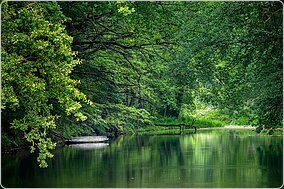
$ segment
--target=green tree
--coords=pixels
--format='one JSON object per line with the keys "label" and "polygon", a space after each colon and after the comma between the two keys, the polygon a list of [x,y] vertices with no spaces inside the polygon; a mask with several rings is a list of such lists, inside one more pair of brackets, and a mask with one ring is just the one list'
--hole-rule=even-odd
{"label": "green tree", "polygon": [[[167,87],[167,78],[162,77],[167,66],[167,59],[172,58],[168,55],[172,52],[172,47],[175,43],[172,39],[174,35],[172,27],[161,29],[165,24],[175,22],[170,9],[165,11],[160,3],[134,2],[129,2],[125,4],[112,2],[62,2],[61,5],[64,14],[73,20],[65,24],[69,32],[74,38],[73,48],[78,51],[83,63],[74,70],[73,77],[81,80],[80,90],[84,92],[94,103],[92,108],[87,107],[83,110],[93,118],[83,123],[86,128],[91,127],[98,133],[103,133],[110,129],[119,125],[126,130],[145,125],[158,112],[157,109],[161,106],[160,95],[161,91],[160,88]],[[120,8],[126,6],[131,10],[131,14],[125,14],[121,13]],[[77,16],[79,12],[85,12],[81,17]]]}
{"label": "green tree", "polygon": [[72,37],[68,36],[62,23],[67,19],[61,12],[57,2],[42,3],[36,2],[5,2],[2,5],[2,91],[1,95],[2,103],[2,120],[4,120],[4,131],[9,130],[10,126],[15,129],[19,130],[24,134],[23,136],[31,145],[31,153],[37,149],[39,153],[38,160],[40,167],[47,167],[46,158],[50,158],[54,155],[49,151],[55,148],[55,144],[51,139],[52,131],[56,129],[56,122],[60,116],[73,116],[78,121],[82,121],[87,118],[78,110],[82,107],[79,101],[86,101],[86,96],[74,87],[79,82],[71,79],[69,75],[74,67],[81,62],[74,60],[75,54],[71,49]]}
{"label": "green tree", "polygon": [[227,109],[232,118],[237,118],[243,116],[248,117],[248,124],[264,125],[268,127],[282,126],[282,78],[283,74],[282,65],[282,35],[283,31],[282,22],[282,4],[278,2],[212,2],[204,3],[194,2],[189,6],[185,6],[186,13],[184,15],[188,20],[183,27],[183,35],[180,35],[180,41],[183,41],[182,45],[183,49],[175,60],[178,60],[179,67],[186,67],[189,63],[192,68],[191,70],[199,87],[194,87],[196,91],[196,95],[203,98],[204,102],[210,103],[222,109]]}

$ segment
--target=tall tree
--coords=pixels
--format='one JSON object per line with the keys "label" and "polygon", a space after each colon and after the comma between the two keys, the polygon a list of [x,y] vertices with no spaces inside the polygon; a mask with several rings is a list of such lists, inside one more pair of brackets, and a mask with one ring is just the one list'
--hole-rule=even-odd
{"label": "tall tree", "polygon": [[[62,2],[61,5],[65,14],[73,20],[66,24],[69,32],[74,38],[73,48],[77,50],[84,63],[76,68],[73,73],[73,77],[81,80],[80,88],[94,103],[93,108],[85,108],[87,115],[92,113],[93,117],[83,124],[94,128],[96,132],[103,132],[110,128],[120,126],[120,128],[131,128],[150,123],[151,117],[159,104],[159,95],[164,78],[160,78],[167,66],[165,61],[175,42],[172,40],[174,35],[172,27],[161,29],[165,24],[174,22],[172,17],[166,15],[172,11],[171,9],[165,10],[161,3],[136,2],[126,3],[104,2]],[[81,18],[77,17],[78,9],[85,13]],[[132,10],[126,14],[120,10]],[[96,114],[93,114],[94,110],[96,110]]]}
{"label": "tall tree", "polygon": [[69,75],[75,65],[79,64],[79,60],[74,60],[75,53],[71,51],[71,46],[72,38],[66,34],[64,27],[62,24],[66,19],[56,2],[46,2],[42,3],[38,2],[5,2],[2,6],[2,89],[1,97],[2,101],[2,118],[3,130],[9,132],[10,127],[18,130],[22,132],[24,137],[31,145],[31,152],[37,149],[39,153],[38,160],[40,167],[47,167],[46,159],[53,156],[49,151],[55,148],[55,144],[51,139],[52,132],[56,127],[56,122],[60,116],[68,116],[72,115],[78,121],[87,119],[79,110],[81,107],[80,100],[86,101],[86,96],[75,88],[77,81],[70,78]]}
{"label": "tall tree", "polygon": [[183,49],[177,56],[176,63],[182,68],[187,67],[191,64],[191,71],[200,87],[196,87],[197,91],[197,96],[202,96],[205,102],[210,102],[220,108],[229,110],[232,117],[238,117],[244,115],[250,117],[249,124],[253,124],[264,125],[268,127],[280,126],[282,122],[282,78],[283,74],[282,65],[282,35],[283,31],[282,22],[282,7],[280,2],[212,2],[206,3],[194,2],[189,6],[185,6],[187,21],[183,27],[183,36],[181,33],[179,41],[183,41],[182,45]]}

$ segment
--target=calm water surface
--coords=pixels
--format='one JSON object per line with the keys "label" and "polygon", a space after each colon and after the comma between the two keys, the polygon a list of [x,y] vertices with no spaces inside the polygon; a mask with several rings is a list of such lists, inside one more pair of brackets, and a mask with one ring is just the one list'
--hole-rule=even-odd
{"label": "calm water surface", "polygon": [[54,158],[49,161],[49,167],[46,169],[40,169],[34,156],[27,153],[8,155],[2,155],[2,186],[7,187],[108,187],[160,187],[164,188],[181,187],[193,188],[200,187],[279,187],[282,185],[283,171],[283,152],[282,137],[260,136],[250,136],[239,131],[234,131],[230,130],[222,131],[200,131],[196,134],[181,135],[124,136],[111,141],[106,145],[93,146],[89,145],[83,147],[79,146],[65,146],[56,150]]}

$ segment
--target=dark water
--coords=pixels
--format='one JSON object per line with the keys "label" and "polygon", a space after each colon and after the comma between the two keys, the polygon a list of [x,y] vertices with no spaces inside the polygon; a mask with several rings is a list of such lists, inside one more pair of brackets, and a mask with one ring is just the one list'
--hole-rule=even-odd
{"label": "dark water", "polygon": [[164,188],[181,187],[193,188],[200,187],[279,187],[282,185],[283,171],[283,152],[282,137],[260,136],[250,136],[239,131],[230,131],[200,131],[196,134],[181,135],[139,136],[124,136],[110,142],[108,146],[86,146],[83,148],[76,146],[72,147],[68,146],[57,149],[54,158],[49,161],[49,167],[46,169],[39,169],[35,157],[26,153],[10,155],[2,155],[2,179],[1,183],[5,187],[105,187],[160,187]]}

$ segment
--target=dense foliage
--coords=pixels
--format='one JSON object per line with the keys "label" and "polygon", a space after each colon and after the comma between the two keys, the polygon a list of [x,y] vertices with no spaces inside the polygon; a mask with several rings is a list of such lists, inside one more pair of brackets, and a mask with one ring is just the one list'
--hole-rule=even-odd
{"label": "dense foliage", "polygon": [[281,2],[7,2],[2,4],[2,65],[2,90],[1,95],[2,109],[2,139],[5,145],[19,143],[19,139],[24,138],[31,144],[31,151],[38,150],[40,166],[47,166],[45,159],[53,156],[50,152],[55,146],[55,138],[92,134],[118,134],[135,130],[154,123],[157,117],[161,121],[173,116],[184,122],[199,117],[218,120],[210,123],[232,123],[262,125],[268,128],[282,126],[282,76],[282,55],[283,49],[282,6]]}
{"label": "dense foliage", "polygon": [[38,161],[43,168],[47,166],[45,159],[53,155],[48,151],[55,148],[55,144],[51,139],[49,135],[52,130],[56,129],[56,122],[61,114],[72,115],[78,120],[84,121],[86,118],[79,110],[81,106],[78,100],[86,100],[85,95],[75,88],[76,82],[68,76],[71,72],[73,68],[78,62],[73,59],[74,54],[71,50],[71,46],[72,38],[65,32],[62,23],[65,19],[64,15],[60,14],[58,5],[55,3],[8,3],[12,5],[3,4],[2,9],[2,95],[2,129],[9,132],[10,127],[22,131],[26,140],[31,143],[31,153],[37,148],[39,151]]}

